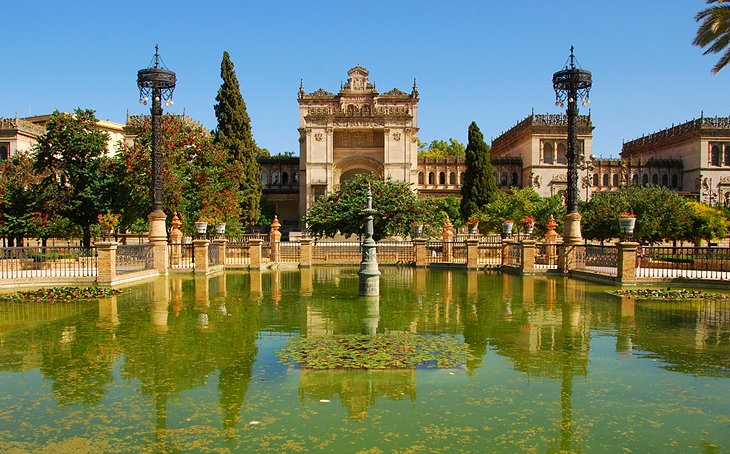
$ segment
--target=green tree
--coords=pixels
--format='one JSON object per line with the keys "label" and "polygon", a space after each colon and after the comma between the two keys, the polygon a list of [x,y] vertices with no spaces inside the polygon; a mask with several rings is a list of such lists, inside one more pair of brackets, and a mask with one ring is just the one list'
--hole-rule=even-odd
{"label": "green tree", "polygon": [[242,193],[241,222],[245,225],[254,225],[260,217],[260,202],[263,186],[261,179],[261,170],[256,159],[261,153],[253,137],[250,121],[242,95],[233,64],[227,51],[224,51],[221,66],[221,77],[223,82],[216,96],[216,104],[214,108],[218,124],[215,134],[215,143],[219,144],[228,154],[230,160],[240,163],[241,169],[238,191]]}
{"label": "green tree", "polygon": [[712,5],[701,11],[695,17],[696,22],[701,22],[692,44],[699,47],[708,47],[702,55],[715,54],[723,52],[722,56],[712,69],[712,72],[716,74],[730,62],[730,49],[728,45],[730,42],[730,3],[726,0],[707,0],[707,5]]}
{"label": "green tree", "polygon": [[465,146],[454,138],[450,138],[448,142],[441,140],[435,140],[427,145],[424,143],[419,144],[419,156],[425,157],[442,158],[465,158]]}
{"label": "green tree", "polygon": [[[167,114],[162,117],[162,122],[163,189],[165,196],[165,209],[169,214],[180,213],[185,230],[191,231],[194,222],[200,217],[212,218],[212,222],[227,222],[227,232],[235,234],[241,231],[240,214],[242,196],[238,183],[238,176],[244,171],[240,162],[228,160],[226,152],[214,143],[210,133],[200,124],[188,118]],[[137,136],[133,145],[121,144],[119,153],[125,169],[126,192],[131,194],[123,219],[123,225],[134,226],[145,220],[152,202],[149,187],[151,167],[151,120],[149,116],[131,117],[128,124],[135,129]]]}
{"label": "green tree", "polygon": [[47,189],[45,194],[58,200],[46,202],[53,205],[57,211],[50,214],[64,216],[82,229],[84,247],[90,247],[91,237],[91,227],[97,223],[97,214],[119,207],[115,201],[119,196],[120,191],[118,186],[119,168],[117,160],[106,156],[108,135],[96,127],[96,119],[93,110],[76,109],[73,115],[54,111],[46,124],[46,133],[40,137],[35,150],[35,169],[43,175],[42,185]]}
{"label": "green tree", "polygon": [[462,198],[460,208],[462,219],[467,220],[495,199],[500,191],[497,187],[492,170],[489,148],[485,142],[483,136],[476,123],[472,121],[468,131],[468,144],[465,151],[465,158],[466,170],[461,191]]}
{"label": "green tree", "polygon": [[501,232],[502,222],[507,219],[511,220],[515,223],[515,227],[518,231],[521,229],[520,220],[528,216],[534,216],[535,235],[543,235],[546,231],[546,224],[551,214],[557,221],[563,217],[565,209],[559,196],[542,197],[529,187],[524,189],[514,188],[511,194],[499,192],[490,204],[484,207],[478,215],[480,232]]}
{"label": "green tree", "polygon": [[721,210],[709,206],[698,202],[688,202],[691,209],[691,219],[692,225],[691,230],[694,242],[699,245],[699,239],[705,239],[709,244],[713,239],[720,238],[725,238],[728,234],[729,222]]}
{"label": "green tree", "polygon": [[366,205],[366,197],[369,183],[372,188],[374,214],[374,239],[378,240],[385,237],[399,235],[405,236],[411,234],[411,223],[416,222],[428,225],[436,225],[440,216],[433,199],[420,200],[407,182],[382,181],[371,175],[360,174],[342,184],[339,190],[328,194],[317,201],[303,218],[311,234],[316,237],[332,237],[338,233],[348,236],[362,234],[364,219],[362,212]]}

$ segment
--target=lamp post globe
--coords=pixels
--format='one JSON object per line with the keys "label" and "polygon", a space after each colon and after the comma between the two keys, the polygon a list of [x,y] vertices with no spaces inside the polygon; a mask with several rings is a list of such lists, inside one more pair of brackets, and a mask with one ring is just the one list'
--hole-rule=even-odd
{"label": "lamp post globe", "polygon": [[561,107],[566,106],[568,132],[566,156],[567,168],[566,214],[564,227],[563,242],[567,244],[576,244],[582,241],[580,223],[581,217],[577,210],[578,200],[578,153],[576,124],[579,110],[578,101],[583,106],[590,104],[589,95],[592,84],[591,72],[577,67],[574,55],[574,49],[571,45],[571,52],[564,68],[553,74],[552,82],[556,97],[556,106]]}
{"label": "lamp post globe", "polygon": [[166,241],[166,228],[165,224],[166,216],[163,211],[164,201],[164,196],[162,184],[162,175],[161,124],[163,101],[166,106],[173,104],[172,96],[177,82],[175,72],[163,67],[159,53],[159,46],[156,45],[153,59],[150,67],[137,71],[137,83],[140,95],[140,103],[147,105],[151,100],[151,123],[152,135],[151,160],[152,164],[151,177],[152,212],[149,216],[150,226],[150,242],[157,242]]}

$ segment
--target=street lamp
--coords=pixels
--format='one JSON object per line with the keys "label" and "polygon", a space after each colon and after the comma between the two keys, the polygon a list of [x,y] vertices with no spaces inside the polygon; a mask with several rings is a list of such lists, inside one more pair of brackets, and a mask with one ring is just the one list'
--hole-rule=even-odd
{"label": "street lamp", "polygon": [[568,141],[566,154],[567,164],[567,175],[566,214],[565,218],[563,240],[563,244],[579,244],[582,240],[580,223],[581,217],[577,210],[578,192],[577,145],[576,120],[578,116],[578,100],[583,107],[590,103],[589,94],[592,83],[591,78],[591,72],[577,67],[573,53],[574,49],[571,45],[571,52],[565,68],[553,74],[553,86],[556,96],[556,106],[563,107],[567,100],[567,107]]}
{"label": "street lamp", "polygon": [[138,71],[137,82],[140,94],[140,103],[146,105],[151,99],[152,153],[152,172],[151,193],[153,201],[152,212],[149,216],[150,226],[150,242],[166,240],[166,231],[165,222],[166,216],[163,211],[164,197],[162,185],[161,119],[162,115],[162,102],[167,106],[173,104],[172,97],[176,82],[176,76],[174,72],[161,66],[158,44],[156,45],[152,66]]}

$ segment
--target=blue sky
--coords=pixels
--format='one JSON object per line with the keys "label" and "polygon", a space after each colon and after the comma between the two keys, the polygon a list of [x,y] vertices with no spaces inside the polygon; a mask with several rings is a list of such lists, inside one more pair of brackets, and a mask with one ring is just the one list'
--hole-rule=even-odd
{"label": "blue sky", "polygon": [[215,128],[214,99],[220,84],[220,62],[224,49],[231,54],[258,144],[273,152],[298,151],[298,110],[296,97],[300,78],[308,92],[323,88],[336,93],[350,68],[358,64],[367,68],[381,93],[394,87],[409,91],[415,76],[421,97],[419,114],[420,140],[455,138],[465,143],[469,122],[476,121],[488,141],[530,114],[533,107],[536,113],[561,113],[554,103],[551,76],[563,66],[573,44],[579,64],[594,73],[590,107],[594,124],[594,155],[617,156],[623,142],[699,116],[728,116],[730,67],[714,76],[710,71],[717,56],[702,56],[702,49],[690,45],[696,30],[694,15],[705,6],[704,0],[524,1],[260,1],[50,2],[4,2],[0,116],[36,115],[82,107],[96,110],[98,118],[124,122],[126,111],[136,115],[149,111],[138,103],[136,71],[147,66],[158,42],[165,65],[177,73],[178,83],[171,112],[185,112],[211,129]]}

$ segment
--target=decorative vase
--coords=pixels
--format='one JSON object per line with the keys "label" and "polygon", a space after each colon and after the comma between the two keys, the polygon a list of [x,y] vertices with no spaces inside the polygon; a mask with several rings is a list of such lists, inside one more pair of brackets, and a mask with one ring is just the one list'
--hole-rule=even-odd
{"label": "decorative vase", "polygon": [[421,224],[415,224],[414,226],[413,224],[414,232],[414,236],[417,237],[421,237],[423,233],[423,228],[425,227]]}
{"label": "decorative vase", "polygon": [[114,229],[115,228],[102,226],[101,230],[104,240],[108,241],[112,239],[114,234]]}
{"label": "decorative vase", "polygon": [[216,233],[219,235],[223,235],[225,232],[226,227],[226,223],[223,223],[216,225],[215,230],[216,228]]}
{"label": "decorative vase", "polygon": [[510,223],[507,223],[506,222],[502,224],[502,233],[506,235],[511,235],[513,227],[513,223],[509,222]]}
{"label": "decorative vase", "polygon": [[533,231],[534,227],[535,226],[529,225],[524,227],[524,233],[527,235],[531,235]]}
{"label": "decorative vase", "polygon": [[634,231],[635,227],[636,218],[631,217],[627,218],[619,218],[618,220],[619,222],[620,232],[625,235],[632,235]]}
{"label": "decorative vase", "polygon": [[468,232],[469,234],[474,235],[478,233],[478,223],[474,223],[472,224],[468,224]]}
{"label": "decorative vase", "polygon": [[197,221],[199,222],[195,222],[195,226],[197,233],[202,235],[206,233],[207,231],[207,224],[209,223],[202,221]]}

